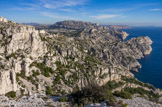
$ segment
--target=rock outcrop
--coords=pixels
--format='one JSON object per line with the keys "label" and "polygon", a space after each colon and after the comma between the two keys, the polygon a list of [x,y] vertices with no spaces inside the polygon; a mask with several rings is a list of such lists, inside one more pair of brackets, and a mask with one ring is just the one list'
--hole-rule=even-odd
{"label": "rock outcrop", "polygon": [[6,18],[2,17],[0,17],[0,22],[8,22],[8,20]]}
{"label": "rock outcrop", "polygon": [[[0,94],[4,94],[11,91],[16,91],[17,93],[21,90],[24,90],[24,93],[39,93],[44,94],[44,93],[57,95],[69,93],[76,89],[79,89],[95,81],[97,84],[102,85],[106,84],[109,81],[120,81],[122,76],[133,77],[133,74],[128,71],[132,70],[137,71],[141,66],[137,60],[141,58],[145,55],[150,54],[152,41],[149,37],[141,37],[133,38],[127,41],[121,41],[121,39],[125,39],[128,35],[124,32],[110,29],[105,26],[99,26],[98,24],[88,23],[73,21],[69,21],[59,22],[55,24],[48,29],[42,30],[37,30],[32,26],[17,24],[10,21],[6,21],[5,19],[0,19],[0,65],[1,69],[0,74]],[[52,92],[48,90],[55,90]]]}
{"label": "rock outcrop", "polygon": [[[152,40],[151,40],[148,36],[144,37],[133,38],[130,40],[125,43],[133,50],[133,51],[132,55],[134,52],[134,56],[137,58],[135,59],[140,59],[140,58],[145,56],[143,55],[149,55],[151,53],[152,49],[151,44],[152,44]],[[136,48],[137,47],[139,48]]]}

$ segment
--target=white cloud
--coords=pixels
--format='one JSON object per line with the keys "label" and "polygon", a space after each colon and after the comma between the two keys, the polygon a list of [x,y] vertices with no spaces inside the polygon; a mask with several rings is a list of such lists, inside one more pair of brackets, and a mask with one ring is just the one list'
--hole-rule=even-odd
{"label": "white cloud", "polygon": [[36,10],[40,9],[40,6],[37,4],[24,3],[20,3],[18,4],[22,6],[20,7],[14,7],[10,9],[17,10],[30,10],[28,11]]}
{"label": "white cloud", "polygon": [[115,14],[99,14],[101,15],[92,16],[88,16],[90,17],[98,19],[103,19],[114,18],[119,16],[121,15]]}
{"label": "white cloud", "polygon": [[150,9],[150,11],[161,11],[161,9],[156,8],[154,9]]}
{"label": "white cloud", "polygon": [[73,6],[82,5],[86,3],[88,1],[86,0],[40,0],[43,6],[43,7],[51,9],[54,9],[62,7],[69,7]]}
{"label": "white cloud", "polygon": [[69,20],[73,20],[77,18],[65,16],[60,15],[57,13],[53,13],[45,12],[41,12],[42,15],[48,17],[58,19]]}
{"label": "white cloud", "polygon": [[122,8],[124,9],[120,8],[119,9],[117,8],[113,8],[109,9],[104,9],[100,11],[105,12],[115,12],[113,13],[124,12],[134,10],[134,8],[124,8],[126,9]]}
{"label": "white cloud", "polygon": [[83,4],[87,3],[88,0],[38,0],[38,1],[37,3],[33,3],[33,4],[25,2],[19,3],[20,6],[19,7],[15,7],[14,5],[13,9],[18,10],[35,10],[47,8],[48,9],[56,9],[67,12],[72,12],[72,10],[65,8],[67,7],[71,7],[81,5],[85,5]]}
{"label": "white cloud", "polygon": [[65,12],[75,12],[71,9],[58,9]]}

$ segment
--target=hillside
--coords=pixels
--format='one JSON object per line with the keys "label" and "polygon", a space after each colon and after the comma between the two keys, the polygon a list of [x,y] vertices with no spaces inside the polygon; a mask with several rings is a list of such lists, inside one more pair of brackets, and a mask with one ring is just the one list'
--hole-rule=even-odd
{"label": "hillside", "polygon": [[[144,97],[149,100],[153,100],[156,102],[160,102],[160,90],[152,86],[153,85],[143,83],[134,78],[134,75],[130,71],[138,72],[138,68],[141,68],[141,66],[137,59],[140,59],[147,55],[151,53],[152,49],[151,47],[152,41],[149,37],[141,37],[133,38],[127,41],[123,41],[128,35],[127,33],[122,31],[111,29],[105,26],[100,26],[100,25],[87,22],[75,21],[68,21],[58,22],[50,27],[45,29],[37,30],[32,26],[19,24],[8,20],[4,18],[0,17],[0,80],[0,94],[10,97],[14,92],[15,98],[20,98],[26,95],[30,96],[35,94],[36,96],[40,95],[51,96],[62,96],[66,95],[74,97],[73,102],[79,104],[86,104],[98,102],[94,100],[87,100],[90,102],[79,101],[76,97],[79,93],[84,93],[84,89],[92,90],[86,87],[95,84],[94,89],[99,90],[103,90],[103,88],[95,88],[98,87],[103,87],[109,91],[113,98],[118,97],[122,97],[120,92],[127,92],[133,95],[138,94]],[[99,101],[110,100],[109,97],[105,97]],[[134,90],[133,92],[130,90]],[[81,96],[82,94],[78,95]],[[67,101],[71,102],[70,100]]]}

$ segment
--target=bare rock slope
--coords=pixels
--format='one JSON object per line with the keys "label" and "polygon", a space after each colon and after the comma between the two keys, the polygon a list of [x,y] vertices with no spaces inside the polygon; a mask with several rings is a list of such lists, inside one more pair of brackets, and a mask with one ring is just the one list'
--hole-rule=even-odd
{"label": "bare rock slope", "polygon": [[110,81],[122,81],[121,78],[124,77],[132,78],[134,77],[130,70],[137,71],[141,66],[137,60],[143,57],[151,52],[152,50],[151,46],[152,42],[149,37],[140,37],[129,39],[131,40],[123,41],[121,40],[127,36],[125,32],[111,29],[105,26],[84,22],[69,21],[59,22],[51,26],[47,29],[43,30],[37,30],[32,26],[18,24],[8,20],[0,17],[0,94],[5,94],[11,91],[15,91],[15,92],[20,94],[35,93],[51,95],[62,95],[73,92],[75,90],[80,89],[91,83],[92,81],[96,83],[101,86],[105,84]]}

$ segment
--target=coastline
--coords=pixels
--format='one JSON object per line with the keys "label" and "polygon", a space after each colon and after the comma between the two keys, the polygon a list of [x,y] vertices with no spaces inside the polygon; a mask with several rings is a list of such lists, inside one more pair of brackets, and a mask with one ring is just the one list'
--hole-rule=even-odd
{"label": "coastline", "polygon": [[137,61],[139,61],[139,62],[142,66],[142,68],[140,68],[138,73],[134,73],[133,71],[133,73],[137,79],[139,79],[141,81],[152,84],[153,85],[158,88],[162,88],[161,82],[162,84],[162,79],[158,76],[162,75],[160,72],[161,66],[160,68],[161,64],[160,62],[161,54],[161,49],[160,45],[161,47],[160,39],[161,41],[161,36],[162,34],[160,29],[162,29],[162,27],[133,27],[130,29],[122,29],[125,31],[131,34],[127,37],[127,41],[128,40],[133,37],[138,37],[139,35],[148,36],[153,40],[152,49],[152,51],[150,55],[147,55],[143,58]]}

